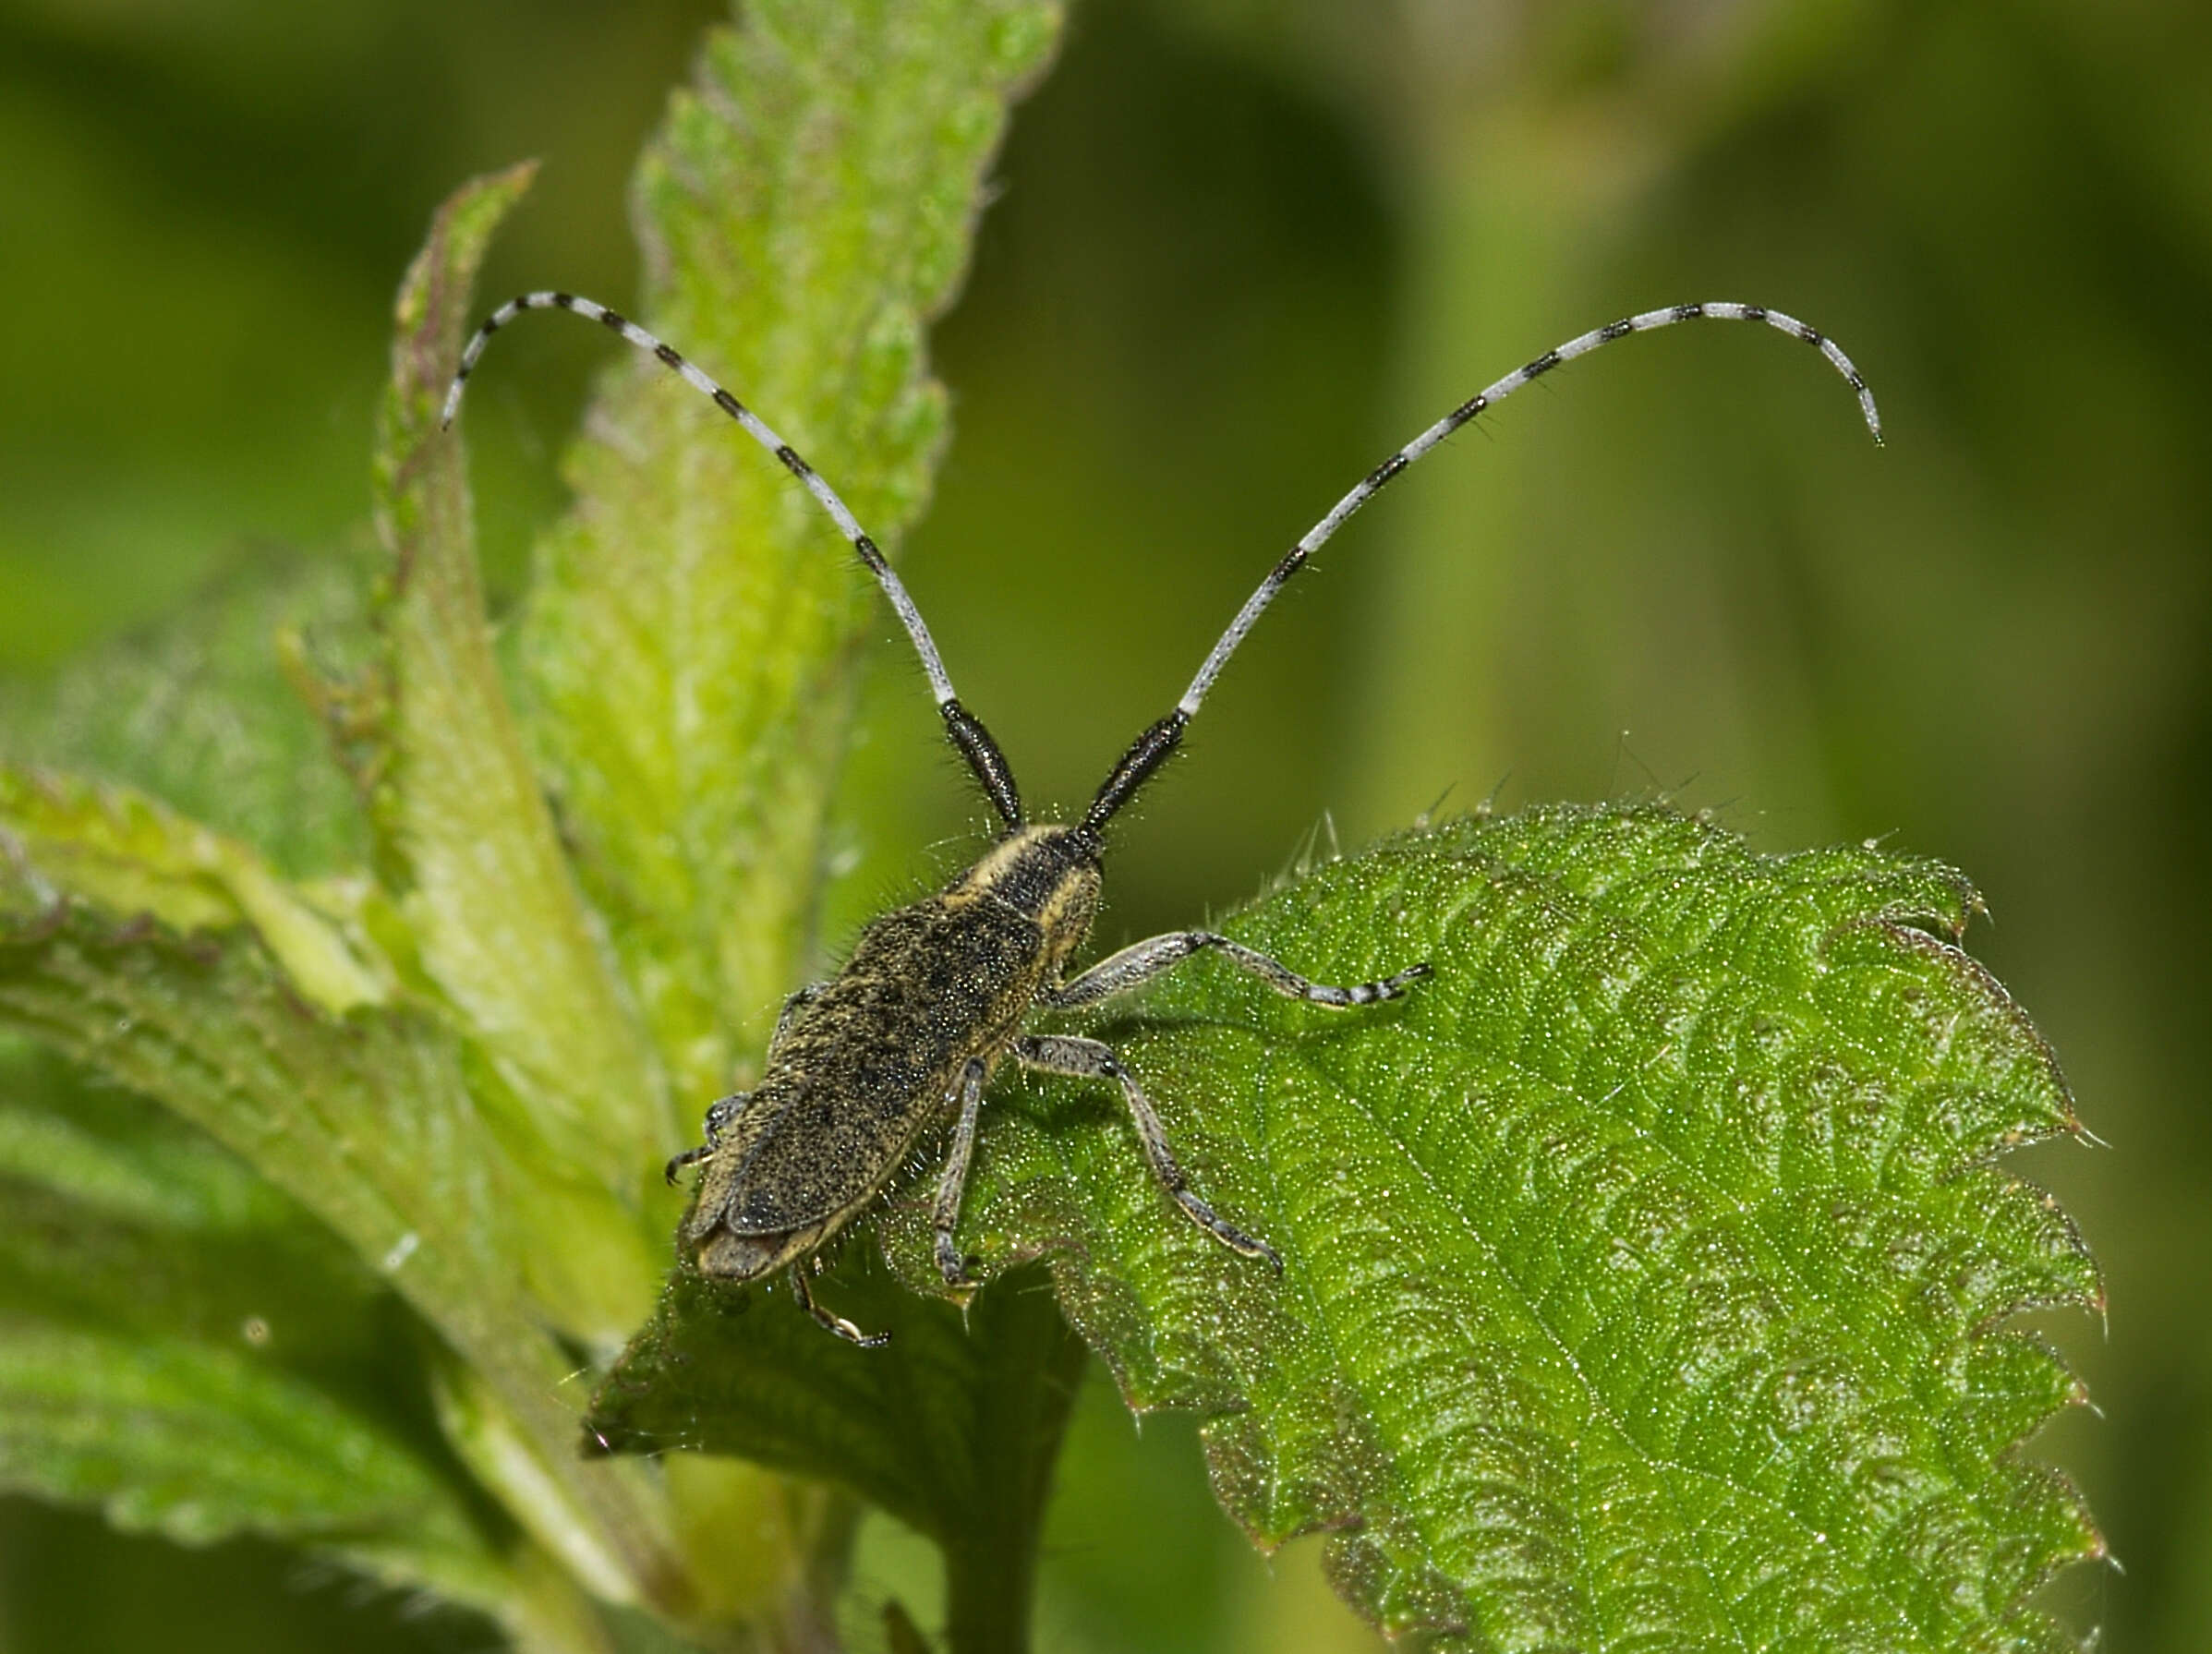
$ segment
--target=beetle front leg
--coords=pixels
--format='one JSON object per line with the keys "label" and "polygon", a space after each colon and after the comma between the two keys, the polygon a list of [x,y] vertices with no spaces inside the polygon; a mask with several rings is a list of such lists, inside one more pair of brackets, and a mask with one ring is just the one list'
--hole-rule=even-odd
{"label": "beetle front leg", "polygon": [[1125,948],[1070,981],[1042,995],[1042,1004],[1054,1010],[1085,1007],[1132,990],[1202,950],[1218,949],[1236,966],[1257,976],[1281,995],[1336,1009],[1398,998],[1412,983],[1431,974],[1432,966],[1420,962],[1384,979],[1344,986],[1311,982],[1273,958],[1215,932],[1189,931],[1158,936]]}
{"label": "beetle front leg", "polygon": [[936,1260],[948,1287],[971,1286],[954,1236],[973,1153],[984,1086],[984,1063],[973,1059],[962,1072],[961,1106],[946,1165],[939,1182],[933,1211]]}
{"label": "beetle front leg", "polygon": [[1120,1086],[1150,1165],[1165,1189],[1191,1220],[1241,1256],[1266,1261],[1280,1274],[1283,1266],[1280,1255],[1265,1242],[1249,1235],[1220,1217],[1211,1205],[1189,1188],[1188,1179],[1169,1146],[1154,1106],[1111,1049],[1101,1042],[1075,1036],[1046,1035],[1020,1038],[1012,1047],[1015,1057],[1027,1068],[1044,1072],[1116,1080]]}

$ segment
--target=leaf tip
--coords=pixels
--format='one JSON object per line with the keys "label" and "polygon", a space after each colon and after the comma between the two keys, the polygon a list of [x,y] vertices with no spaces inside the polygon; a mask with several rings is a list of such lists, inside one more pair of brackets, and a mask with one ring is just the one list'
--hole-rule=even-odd
{"label": "leaf tip", "polygon": [[452,193],[434,211],[427,240],[404,276],[394,304],[393,376],[381,454],[388,465],[419,441],[444,405],[446,389],[458,356],[463,314],[494,229],[531,185],[539,163],[528,159],[502,170],[473,177]]}

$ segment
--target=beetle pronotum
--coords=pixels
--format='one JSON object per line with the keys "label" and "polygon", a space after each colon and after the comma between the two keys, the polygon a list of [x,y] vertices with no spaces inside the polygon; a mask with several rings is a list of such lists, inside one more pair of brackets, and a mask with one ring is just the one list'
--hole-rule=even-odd
{"label": "beetle pronotum", "polygon": [[1335,532],[1382,488],[1460,428],[1550,369],[1626,335],[1698,319],[1763,322],[1818,349],[1852,387],[1877,443],[1881,433],[1875,399],[1843,351],[1808,324],[1763,307],[1729,303],[1685,304],[1626,317],[1557,345],[1460,404],[1370,472],[1282,556],[1221,634],[1174,708],[1135,738],[1073,825],[1028,823],[1011,770],[985,726],[961,703],[919,610],[879,549],[828,483],[755,413],[673,348],[607,307],[563,292],[532,292],[501,306],[468,342],[442,409],[449,427],[488,339],[526,309],[558,308],[596,320],[659,360],[715,403],[806,487],[881,586],[917,652],[949,735],[997,813],[1003,829],[985,855],[939,893],[870,922],[837,975],[792,994],[782,1008],[758,1085],[707,1108],[701,1144],[669,1162],[668,1174],[704,1161],[697,1194],[678,1235],[703,1274],[741,1282],[787,1269],[794,1298],[820,1325],[864,1347],[883,1343],[813,1300],[805,1268],[818,1250],[876,1200],[926,1131],[949,1117],[953,1128],[932,1212],[937,1262],[949,1286],[967,1284],[954,1235],[986,1084],[1005,1057],[1031,1069],[1114,1081],[1120,1088],[1153,1174],[1190,1219],[1237,1253],[1281,1267],[1273,1247],[1220,1216],[1191,1186],[1142,1087],[1106,1044],[1075,1035],[1022,1032],[1032,1012],[1084,1008],[1135,988],[1192,955],[1211,949],[1287,996],[1340,1009],[1398,997],[1429,969],[1418,962],[1383,979],[1342,987],[1311,982],[1283,963],[1211,931],[1174,932],[1131,945],[1069,980],[1064,972],[1093,927],[1106,827],[1172,755],[1226,664],[1279,591]]}

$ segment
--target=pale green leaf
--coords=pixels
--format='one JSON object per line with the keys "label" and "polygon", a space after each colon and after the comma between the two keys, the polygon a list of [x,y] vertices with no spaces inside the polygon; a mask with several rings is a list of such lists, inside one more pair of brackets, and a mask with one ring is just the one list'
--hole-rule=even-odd
{"label": "pale green leaf", "polygon": [[[696,1106],[729,1087],[742,1028],[798,984],[817,880],[824,812],[850,709],[854,646],[891,624],[871,581],[810,496],[720,413],[652,362],[625,350],[567,467],[577,507],[545,544],[522,641],[542,713],[538,724],[590,889],[609,921],[681,1095]],[[1041,0],[869,0],[836,7],[766,0],[709,39],[696,86],[679,93],[638,174],[637,217],[647,264],[643,320],[753,406],[829,479],[882,546],[893,548],[923,505],[946,423],[944,392],[924,369],[924,324],[952,295],[1010,96],[1040,68],[1055,36],[1059,7]]]}
{"label": "pale green leaf", "polygon": [[134,1097],[87,1083],[70,1066],[29,1042],[0,1035],[0,1179],[45,1189],[93,1213],[164,1229],[243,1233],[278,1225],[291,1204],[207,1136]]}
{"label": "pale green leaf", "polygon": [[404,1313],[377,1278],[323,1226],[202,1132],[133,1095],[84,1084],[63,1061],[10,1041],[0,1051],[0,1311],[245,1348],[370,1405],[409,1370]]}
{"label": "pale green leaf", "polygon": [[336,663],[360,652],[365,561],[348,546],[307,555],[266,550],[240,561],[160,622],[77,656],[50,681],[0,684],[0,760],[18,767],[60,767],[130,783],[231,839],[255,846],[285,874],[296,877],[333,873],[359,864],[367,849],[355,788],[331,755],[329,736],[288,679],[278,638],[288,630],[319,658]]}
{"label": "pale green leaf", "polygon": [[[10,1370],[0,1480],[47,1498],[98,1504],[122,1526],[149,1526],[190,1543],[247,1530],[304,1545],[384,1582],[466,1602],[502,1619],[524,1649],[594,1650],[603,1646],[587,1606],[542,1549],[477,1531],[485,1508],[462,1493],[451,1453],[421,1412],[429,1340],[385,1284],[320,1224],[202,1133],[136,1096],[79,1082],[59,1059],[11,1043],[0,1049],[0,1326],[25,1363]],[[93,1385],[71,1384],[53,1370],[78,1358],[99,1365]],[[194,1458],[193,1431],[212,1432],[207,1455]],[[556,1485],[528,1514],[563,1506]]]}
{"label": "pale green leaf", "polygon": [[[1000,1088],[968,1199],[964,1240],[989,1260],[1051,1254],[1070,1318],[1115,1368],[1132,1406],[1200,1408],[1215,1488],[1260,1542],[1324,1529],[1339,1588],[1377,1623],[1498,1648],[1839,1651],[2046,1648],[2062,1639],[2024,1600],[2050,1571],[2101,1546],[2071,1487],[2013,1450],[2077,1388],[2054,1354],[2001,1323],[2023,1307],[2098,1302],[2097,1276],[2078,1235],[2048,1198],[1989,1164],[2003,1148],[2079,1128],[2051,1054],[1996,982],[1954,945],[1975,898],[1950,870],[1855,848],[1761,859],[1731,835],[1660,809],[1554,809],[1399,839],[1283,888],[1227,928],[1318,978],[1348,982],[1430,959],[1437,973],[1403,1004],[1343,1014],[1288,1002],[1213,959],[1165,980],[1136,1021],[1105,1031],[1154,1098],[1197,1189],[1283,1252],[1285,1274],[1231,1254],[1179,1217],[1147,1174],[1116,1093],[1103,1087]],[[925,1216],[894,1203],[893,1249],[915,1281],[928,1281]]]}
{"label": "pale green leaf", "polygon": [[529,183],[527,165],[465,186],[440,211],[398,296],[393,379],[384,404],[376,472],[379,529],[393,563],[376,617],[387,646],[376,818],[402,887],[401,902],[427,971],[464,1014],[516,1093],[531,1099],[536,1131],[568,1175],[601,1179],[633,1203],[641,1181],[635,1162],[605,1154],[607,1142],[658,1146],[672,1135],[671,1117],[655,1061],[623,1004],[561,845],[498,675],[475,557],[464,460],[456,434],[439,429],[440,408],[455,369],[476,270],[496,224]]}
{"label": "pale green leaf", "polygon": [[248,845],[182,816],[157,799],[126,787],[89,783],[68,777],[0,767],[0,827],[41,880],[120,913],[146,913],[182,932],[251,924],[301,993],[332,1011],[381,1002],[389,996],[389,972],[347,944],[334,923],[283,879]]}
{"label": "pale green leaf", "polygon": [[[370,937],[379,899],[361,880],[328,883],[311,893],[284,883],[248,849],[129,789],[0,767],[0,826],[28,895],[49,904],[68,898],[187,934],[251,925],[277,966],[284,987],[323,1009],[337,1012],[393,998],[400,976]],[[480,1110],[528,1185],[528,1199],[500,1211],[510,1231],[502,1243],[546,1309],[566,1327],[599,1346],[614,1343],[646,1309],[658,1246],[594,1176],[586,1178],[546,1149],[534,1104],[505,1084],[500,1064],[475,1056],[476,1048],[417,1024],[423,1038],[433,1039],[459,1074],[448,1095]],[[385,924],[383,939],[410,940]],[[406,1176],[395,1162],[385,1172]]]}
{"label": "pale green leaf", "polygon": [[[454,1037],[418,1012],[366,1008],[338,1020],[310,1005],[251,936],[236,931],[183,938],[146,918],[120,921],[70,901],[27,909],[19,889],[0,910],[0,1020],[199,1124],[338,1233],[470,1363],[521,1431],[551,1461],[554,1479],[627,1573],[625,1594],[666,1588],[670,1563],[634,1479],[588,1470],[566,1456],[574,1425],[559,1396],[570,1362],[542,1330],[522,1288],[531,1274],[500,1186],[505,1161],[465,1082],[464,1053]],[[589,1256],[593,1239],[579,1223],[580,1248]]]}
{"label": "pale green leaf", "polygon": [[438,1323],[452,1329],[472,1320],[482,1280],[507,1261],[492,1186],[494,1154],[464,1083],[452,1040],[413,1013],[369,1012],[341,1022],[322,1015],[293,990],[267,953],[238,931],[187,939],[148,920],[117,921],[66,901],[38,913],[14,913],[0,937],[0,1019],[195,1122],[332,1226]]}

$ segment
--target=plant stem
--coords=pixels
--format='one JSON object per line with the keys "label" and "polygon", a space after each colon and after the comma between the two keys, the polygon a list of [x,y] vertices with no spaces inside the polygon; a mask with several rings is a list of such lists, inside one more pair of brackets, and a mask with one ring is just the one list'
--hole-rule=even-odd
{"label": "plant stem", "polygon": [[1046,1281],[1025,1271],[999,1278],[976,1308],[975,1334],[994,1346],[976,1401],[979,1428],[974,1433],[978,1516],[962,1531],[944,1536],[949,1645],[955,1654],[1026,1654],[1044,1508],[1067,1421],[1088,1359],[1088,1351],[1061,1316]]}

